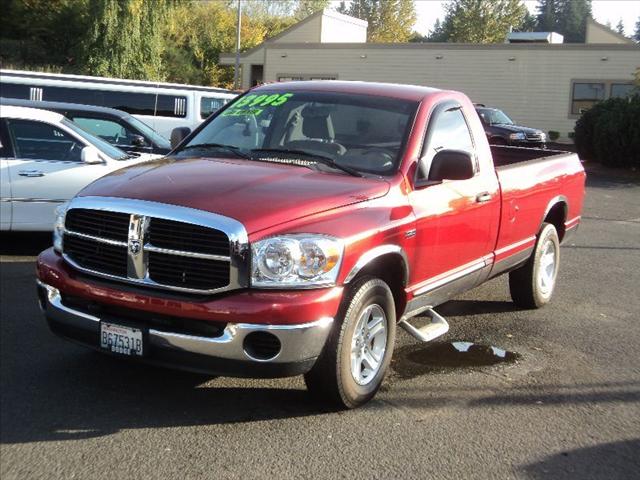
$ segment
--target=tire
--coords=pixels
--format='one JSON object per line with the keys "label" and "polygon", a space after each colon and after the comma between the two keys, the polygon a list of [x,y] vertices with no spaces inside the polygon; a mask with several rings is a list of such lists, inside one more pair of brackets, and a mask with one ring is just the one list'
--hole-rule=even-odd
{"label": "tire", "polygon": [[[396,318],[394,300],[389,286],[381,280],[373,277],[364,277],[357,280],[347,291],[338,315],[323,351],[313,367],[304,377],[307,388],[313,396],[341,409],[355,408],[371,400],[379,389],[391,359],[394,347],[396,328]],[[377,325],[373,335],[364,325],[373,326],[377,323],[382,324],[382,332]],[[371,336],[366,338],[357,334],[365,332]],[[377,360],[377,368],[372,368],[371,362]],[[363,352],[369,352],[369,358]]]}
{"label": "tire", "polygon": [[539,308],[549,303],[554,291],[559,268],[560,254],[560,244],[555,225],[544,223],[539,233],[533,253],[525,265],[509,273],[509,288],[513,302],[520,307],[531,309]]}

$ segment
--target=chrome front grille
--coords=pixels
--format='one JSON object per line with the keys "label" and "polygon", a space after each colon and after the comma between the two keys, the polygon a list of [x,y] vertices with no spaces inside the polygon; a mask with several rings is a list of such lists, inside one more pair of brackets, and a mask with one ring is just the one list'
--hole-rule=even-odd
{"label": "chrome front grille", "polygon": [[247,276],[248,248],[246,232],[240,223],[227,217],[192,209],[136,200],[112,199],[92,197],[81,197],[73,200],[67,212],[63,245],[63,257],[74,267],[84,272],[104,277],[152,287],[197,293],[211,293],[246,287],[248,283]]}
{"label": "chrome front grille", "polygon": [[526,135],[526,139],[529,141],[535,141],[539,142],[542,141],[542,134],[538,133],[527,133]]}

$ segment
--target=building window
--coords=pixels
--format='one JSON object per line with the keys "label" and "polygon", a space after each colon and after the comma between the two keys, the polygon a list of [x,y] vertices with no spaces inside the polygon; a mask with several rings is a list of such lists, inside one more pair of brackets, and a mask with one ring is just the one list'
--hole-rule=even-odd
{"label": "building window", "polygon": [[634,89],[634,85],[626,83],[612,83],[610,90],[610,98],[625,98],[631,95]]}
{"label": "building window", "polygon": [[303,79],[303,77],[297,76],[296,77],[292,76],[281,76],[277,78],[279,82],[294,81],[302,81]]}
{"label": "building window", "polygon": [[604,99],[605,93],[605,87],[604,83],[577,83],[573,83],[571,113],[574,114],[580,114],[592,107],[596,102]]}

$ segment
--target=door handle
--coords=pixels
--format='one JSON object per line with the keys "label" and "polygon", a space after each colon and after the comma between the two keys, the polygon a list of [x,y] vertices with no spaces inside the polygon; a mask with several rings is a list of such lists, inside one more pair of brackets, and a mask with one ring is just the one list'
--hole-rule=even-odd
{"label": "door handle", "polygon": [[476,202],[479,203],[484,203],[489,201],[492,199],[492,195],[488,192],[484,192],[479,194],[476,196]]}
{"label": "door handle", "polygon": [[27,177],[41,177],[45,175],[45,173],[41,171],[35,170],[22,170],[18,172],[19,177],[20,176]]}

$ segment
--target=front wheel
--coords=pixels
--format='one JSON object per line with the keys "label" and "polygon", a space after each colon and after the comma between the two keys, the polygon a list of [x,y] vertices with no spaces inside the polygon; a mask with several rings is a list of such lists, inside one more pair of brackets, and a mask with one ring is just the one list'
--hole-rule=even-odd
{"label": "front wheel", "polygon": [[516,305],[526,308],[539,308],[550,302],[553,293],[559,268],[560,252],[560,245],[558,236],[555,226],[548,223],[544,223],[539,233],[533,254],[525,265],[509,273],[509,286],[512,299]]}
{"label": "front wheel", "polygon": [[341,408],[355,408],[367,402],[375,395],[381,384],[392,356],[395,339],[396,318],[394,301],[391,291],[386,283],[379,279],[368,277],[363,277],[355,282],[347,292],[341,310],[323,351],[313,368],[305,376],[305,382],[309,390],[313,395]]}

